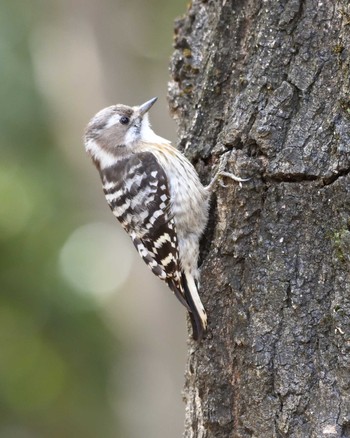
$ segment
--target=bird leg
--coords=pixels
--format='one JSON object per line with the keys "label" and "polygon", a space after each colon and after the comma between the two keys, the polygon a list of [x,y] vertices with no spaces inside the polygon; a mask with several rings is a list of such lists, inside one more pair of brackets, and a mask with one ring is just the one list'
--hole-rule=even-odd
{"label": "bird leg", "polygon": [[[218,180],[223,177],[231,178],[233,180],[240,183],[248,181],[251,178],[242,178],[237,176],[232,173],[228,172],[224,170],[227,164],[230,152],[228,152],[222,155],[221,155],[218,169],[215,174],[212,180],[206,188],[207,188],[208,191],[214,190],[213,189]],[[227,186],[221,181],[219,181],[219,183],[222,187],[226,188]]]}

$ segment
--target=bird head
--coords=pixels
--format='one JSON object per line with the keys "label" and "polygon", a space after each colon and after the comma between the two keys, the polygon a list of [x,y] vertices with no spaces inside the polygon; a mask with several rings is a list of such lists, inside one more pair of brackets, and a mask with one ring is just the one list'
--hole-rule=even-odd
{"label": "bird head", "polygon": [[150,127],[148,117],[148,112],[157,99],[156,97],[151,99],[139,106],[130,107],[125,105],[119,104],[110,106],[101,110],[92,118],[87,127],[85,134],[85,143],[87,151],[92,155],[96,155],[94,151],[97,147],[107,152],[115,154],[131,147],[139,141],[146,141],[150,134],[154,134]]}

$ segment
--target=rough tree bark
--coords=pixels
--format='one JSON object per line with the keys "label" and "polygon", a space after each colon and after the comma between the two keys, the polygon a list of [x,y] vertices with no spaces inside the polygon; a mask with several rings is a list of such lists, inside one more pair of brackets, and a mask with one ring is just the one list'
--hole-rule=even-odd
{"label": "rough tree bark", "polygon": [[220,154],[231,150],[228,170],[253,179],[241,186],[226,180],[227,188],[219,187],[212,205],[211,221],[203,243],[201,294],[209,316],[209,333],[199,346],[190,341],[185,386],[186,414],[185,437],[207,438],[248,437],[350,437],[350,174],[350,99],[349,90],[350,8],[347,0],[264,0],[193,0],[185,17],[177,21],[175,27],[175,50],[171,64],[172,78],[169,89],[170,106],[179,123],[180,146],[196,166],[204,182],[208,181]]}

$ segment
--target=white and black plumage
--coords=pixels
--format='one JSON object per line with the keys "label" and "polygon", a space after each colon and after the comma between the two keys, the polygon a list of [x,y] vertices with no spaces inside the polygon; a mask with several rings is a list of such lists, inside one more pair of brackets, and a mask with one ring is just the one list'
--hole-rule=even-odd
{"label": "white and black plumage", "polygon": [[150,127],[147,113],[156,100],[155,98],[140,106],[130,107],[123,105],[116,105],[103,109],[93,117],[86,129],[85,140],[86,150],[91,156],[100,174],[106,199],[112,211],[132,240],[140,255],[153,272],[166,283],[189,312],[193,328],[193,339],[201,339],[207,328],[207,316],[199,296],[197,288],[199,274],[197,266],[199,253],[199,240],[207,224],[210,189],[212,185],[204,187],[191,163],[168,141],[155,134]]}

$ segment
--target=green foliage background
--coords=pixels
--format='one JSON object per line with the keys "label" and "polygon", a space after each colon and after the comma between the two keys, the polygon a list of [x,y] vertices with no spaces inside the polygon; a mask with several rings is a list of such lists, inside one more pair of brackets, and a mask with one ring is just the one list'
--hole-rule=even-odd
{"label": "green foliage background", "polygon": [[1,143],[0,182],[1,214],[0,219],[1,249],[0,294],[0,436],[9,438],[17,436],[60,437],[82,437],[111,436],[112,414],[106,398],[108,371],[111,361],[118,361],[117,341],[105,327],[93,302],[69,289],[57,270],[58,252],[65,238],[83,219],[75,207],[69,187],[77,183],[58,150],[49,127],[48,114],[36,88],[28,44],[29,36],[36,19],[30,8],[34,5],[9,1],[1,7],[0,20],[0,121]]}
{"label": "green foliage background", "polygon": [[[0,438],[45,437],[53,438],[72,437],[118,437],[118,419],[113,412],[108,398],[109,372],[119,370],[119,359],[123,353],[123,346],[116,335],[111,333],[105,324],[99,308],[91,297],[78,294],[69,287],[62,277],[57,266],[60,248],[73,230],[86,221],[84,201],[79,198],[80,191],[84,189],[81,176],[67,161],[61,150],[57,146],[55,136],[50,127],[52,115],[38,90],[30,47],[32,34],[39,22],[50,19],[50,14],[54,14],[60,2],[24,2],[7,0],[2,2],[0,13],[0,196]],[[158,50],[162,37],[162,18],[156,15],[161,9],[161,2],[149,2],[149,21],[161,24],[151,32],[150,43]],[[116,5],[111,2],[104,2],[106,16],[116,9]],[[164,12],[169,20],[175,17],[175,10],[171,6]],[[177,13],[184,7],[182,2],[176,9]],[[167,52],[171,51],[170,41],[165,41],[169,45]],[[82,144],[72,145],[82,150]]]}

